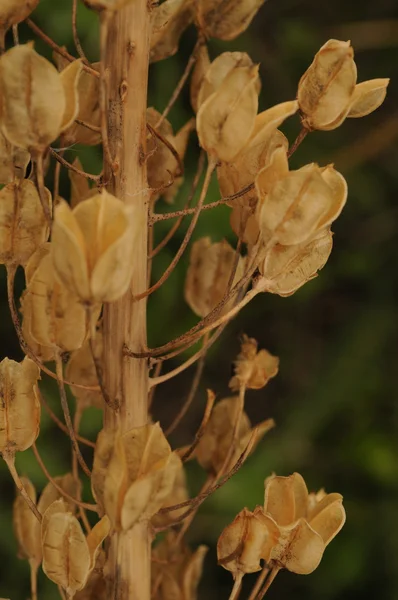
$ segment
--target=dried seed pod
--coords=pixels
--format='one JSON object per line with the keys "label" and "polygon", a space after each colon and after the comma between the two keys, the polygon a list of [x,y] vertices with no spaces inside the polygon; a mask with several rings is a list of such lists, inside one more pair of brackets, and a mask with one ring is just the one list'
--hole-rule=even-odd
{"label": "dried seed pod", "polygon": [[336,128],[344,121],[347,116],[363,116],[378,108],[385,98],[388,79],[382,79],[365,82],[356,87],[357,71],[354,59],[354,53],[350,43],[332,39],[322,46],[315,56],[314,60],[302,77],[299,83],[297,97],[302,115],[302,122],[305,129],[331,130]]}
{"label": "dried seed pod", "polygon": [[136,428],[122,434],[118,432],[114,435],[106,431],[101,431],[98,437],[95,452],[92,479],[92,489],[98,503],[110,518],[113,528],[117,530],[128,530],[138,521],[151,519],[164,504],[171,492],[178,472],[182,467],[181,459],[171,449],[158,423]]}
{"label": "dried seed pod", "polygon": [[29,152],[21,148],[16,147],[11,144],[0,130],[0,184],[6,184],[11,183],[16,179],[24,179],[26,172],[26,170],[30,160],[30,156]]}
{"label": "dried seed pod", "polygon": [[152,565],[151,576],[153,582],[160,581],[157,587],[157,591],[154,600],[197,600],[197,588],[202,574],[204,558],[208,550],[207,546],[201,545],[193,553],[185,544],[176,542],[176,534],[170,531],[163,540],[157,544],[152,553],[153,560]]}
{"label": "dried seed pod", "polygon": [[[7,184],[0,192],[0,264],[5,264],[9,266],[25,265],[36,250],[40,246],[46,241],[49,235],[48,223],[43,212],[39,195],[34,183],[29,179]],[[45,188],[45,193],[49,209],[51,212],[51,193]]]}
{"label": "dried seed pod", "polygon": [[344,178],[330,165],[324,168],[312,163],[296,171],[292,171],[272,184],[264,187],[261,172],[256,181],[257,192],[261,200],[258,212],[258,219],[261,232],[265,240],[273,238],[275,242],[284,245],[295,245],[306,241],[318,231],[329,225],[337,218],[345,204],[347,196],[347,186]]}
{"label": "dried seed pod", "polygon": [[83,0],[84,4],[89,8],[100,12],[105,10],[111,12],[116,11],[122,8],[134,0]]}
{"label": "dried seed pod", "polygon": [[[185,471],[183,466],[177,473],[170,493],[164,502],[161,508],[173,506],[184,502],[189,499]],[[161,528],[173,523],[174,520],[184,513],[188,507],[186,507],[163,514],[156,514],[151,520],[152,525],[156,528]]]}
{"label": "dried seed pod", "polygon": [[342,503],[342,496],[336,493],[324,495],[314,504],[314,497],[309,498],[307,487],[301,475],[295,473],[288,477],[278,477],[274,475],[268,478],[265,483],[265,491],[264,512],[275,521],[280,530],[280,537],[278,543],[273,547],[270,558],[273,564],[299,574],[307,574],[316,569],[327,545],[337,534],[343,526],[345,521],[345,512]]}
{"label": "dried seed pod", "polygon": [[[190,264],[187,273],[184,291],[185,299],[193,311],[200,317],[205,317],[223,298],[226,292],[229,280],[235,259],[235,250],[224,240],[217,243],[212,243],[209,237],[198,239],[192,246],[190,257]],[[233,285],[243,276],[245,267],[245,259],[240,256],[233,281]],[[227,303],[223,310],[227,310],[231,303]]]}
{"label": "dried seed pod", "polygon": [[40,0],[2,0],[0,8],[0,32],[6,32],[12,25],[16,25],[28,17],[38,4]]}
{"label": "dried seed pod", "polygon": [[[44,489],[40,496],[38,503],[38,509],[41,514],[45,513],[48,507],[58,500],[62,500],[65,506],[65,509],[73,514],[76,510],[76,504],[64,497],[54,485],[50,481]],[[68,473],[61,476],[57,476],[53,478],[56,484],[69,495],[75,498],[79,497],[81,490],[81,483],[72,473]]]}
{"label": "dried seed pod", "polygon": [[65,510],[61,511],[61,506],[55,502],[47,510],[43,519],[42,528],[43,570],[50,579],[65,589],[68,595],[73,597],[76,591],[83,589],[95,565],[96,559],[102,543],[109,533],[110,528],[109,519],[105,516],[95,525],[86,538],[79,522],[73,515]]}
{"label": "dried seed pod", "polygon": [[[69,381],[90,386],[98,386],[98,380],[90,346],[90,342],[86,341],[82,347],[71,354],[70,358],[65,370],[65,376]],[[89,390],[71,385],[70,388],[79,406],[80,410],[84,410],[91,407],[103,409],[104,403],[101,392]],[[95,339],[92,343],[94,343],[95,353],[98,360],[101,360],[102,354],[102,338],[101,334],[97,332]]]}
{"label": "dried seed pod", "polygon": [[235,579],[240,578],[245,574],[261,570],[260,560],[269,561],[272,550],[279,538],[279,529],[273,520],[263,513],[262,507],[258,507],[252,512],[245,508],[238,514],[232,523],[225,528],[218,539],[217,548],[218,563],[232,573]]}
{"label": "dried seed pod", "polygon": [[267,254],[264,260],[259,265],[259,270],[262,275],[267,281],[266,291],[277,294],[283,297],[291,295],[307,282],[316,277],[319,270],[324,267],[330,255],[333,244],[332,237],[333,235],[329,226],[317,233],[308,240],[296,245],[284,246],[276,243]]}
{"label": "dried seed pod", "polygon": [[195,113],[197,113],[199,106],[198,101],[200,89],[205,76],[210,66],[210,60],[208,50],[206,44],[201,44],[198,50],[194,69],[192,75],[190,86],[190,99],[192,107]]}
{"label": "dried seed pod", "polygon": [[212,63],[203,80],[198,98],[197,128],[200,144],[214,159],[231,162],[240,152],[250,137],[253,130],[257,113],[260,82],[258,74],[258,66],[253,64],[248,56],[243,53],[224,53]]}
{"label": "dried seed pod", "polygon": [[250,338],[244,334],[242,339],[241,350],[235,362],[235,374],[229,383],[229,387],[234,391],[239,390],[241,386],[251,389],[260,389],[266,385],[270,379],[277,375],[279,367],[279,358],[272,355],[266,350],[257,351],[258,343],[254,338]]}
{"label": "dried seed pod", "polygon": [[5,357],[0,364],[0,453],[5,457],[13,456],[18,451],[24,451],[32,445],[39,434],[40,418],[40,406],[37,383],[40,378],[40,370],[33,361],[26,357],[20,364]]}
{"label": "dried seed pod", "polygon": [[100,549],[98,553],[93,571],[89,575],[87,582],[83,589],[75,594],[74,600],[107,600],[108,596],[107,592],[106,579],[104,573],[106,562],[106,556],[104,550]]}
{"label": "dried seed pod", "polygon": [[239,35],[247,29],[255,15],[265,0],[247,0],[243,1],[239,0],[198,0],[197,5],[197,20],[200,28],[207,37],[212,37],[224,40],[233,40]]}
{"label": "dried seed pod", "polygon": [[41,345],[32,337],[31,330],[31,321],[32,317],[31,312],[31,304],[29,301],[25,304],[24,300],[26,295],[26,291],[25,289],[19,302],[21,302],[20,311],[22,314],[22,326],[21,326],[23,337],[29,348],[40,361],[44,363],[46,362],[55,360],[56,352],[55,348]]}
{"label": "dried seed pod", "polygon": [[[41,564],[42,554],[40,528],[40,524],[35,514],[32,512],[25,499],[18,493],[13,505],[13,526],[18,545],[19,550],[18,554],[20,558],[27,559],[37,566]],[[31,481],[25,477],[21,477],[21,481],[26,491],[33,502],[36,503],[36,491]]]}
{"label": "dried seed pod", "polygon": [[134,218],[134,207],[128,207],[120,200],[105,191],[78,204],[72,211],[67,203],[61,201],[56,208],[52,237],[52,253],[54,266],[58,276],[65,286],[85,303],[93,305],[104,302],[112,302],[124,295],[130,285],[134,266],[133,248],[137,231],[143,224]]}
{"label": "dried seed pod", "polygon": [[166,0],[163,3],[153,9],[151,17],[152,19],[152,33],[150,43],[150,62],[157,62],[173,55],[177,52],[180,38],[185,29],[192,23],[194,16],[193,8],[194,0]]}
{"label": "dried seed pod", "polygon": [[[43,152],[48,145],[59,136],[63,129],[68,127],[76,116],[78,107],[77,92],[77,83],[82,67],[81,60],[75,61],[69,65],[61,76],[50,62],[35,52],[32,43],[18,45],[6,52],[0,59],[0,103],[2,107],[2,120],[1,125],[3,133],[12,144],[21,148],[39,153]],[[15,72],[20,75],[15,78]]]}
{"label": "dried seed pod", "polygon": [[[68,175],[70,180],[71,185],[70,204],[72,208],[75,208],[79,203],[88,198],[96,194],[97,192],[96,188],[91,189],[88,182],[87,178],[69,169]],[[79,158],[78,157],[72,162],[73,166],[83,171],[83,167]]]}
{"label": "dried seed pod", "polygon": [[85,309],[77,297],[66,289],[57,279],[52,260],[52,246],[49,242],[44,248],[39,249],[40,261],[35,269],[37,262],[35,254],[27,264],[28,282],[23,300],[24,316],[30,331],[30,335],[37,343],[47,347],[58,349],[62,352],[75,350],[81,347],[87,335],[87,322]]}

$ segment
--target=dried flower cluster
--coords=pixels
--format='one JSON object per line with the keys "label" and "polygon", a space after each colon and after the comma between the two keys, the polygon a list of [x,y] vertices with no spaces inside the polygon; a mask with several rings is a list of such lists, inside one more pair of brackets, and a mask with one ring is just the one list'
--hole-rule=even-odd
{"label": "dried flower cluster", "polygon": [[[332,250],[332,226],[347,201],[347,184],[333,166],[311,163],[290,171],[289,159],[309,131],[335,129],[348,117],[361,117],[375,110],[384,100],[389,79],[377,79],[358,84],[351,43],[330,39],[319,51],[298,85],[297,97],[259,112],[260,68],[246,53],[227,51],[210,61],[207,39],[233,40],[248,27],[264,0],[167,0],[156,7],[136,0],[83,0],[99,17],[101,33],[100,62],[88,64],[74,28],[78,59],[52,41],[56,65],[36,52],[31,42],[4,49],[5,33],[29,16],[39,0],[3,0],[0,7],[0,207],[0,261],[7,269],[9,308],[25,358],[21,363],[5,358],[0,364],[0,451],[19,491],[14,504],[14,527],[21,557],[30,561],[32,598],[38,600],[36,576],[39,565],[68,599],[87,600],[122,598],[195,600],[207,547],[190,550],[182,540],[201,503],[237,472],[261,439],[275,424],[271,418],[252,426],[245,409],[245,390],[261,390],[278,372],[280,360],[244,334],[229,387],[235,395],[217,400],[210,390],[200,429],[188,447],[172,449],[167,436],[180,424],[197,391],[207,351],[229,321],[256,295],[265,291],[283,296],[293,294],[323,268]],[[272,476],[266,479],[264,506],[243,510],[221,534],[218,544],[218,562],[232,573],[235,581],[230,600],[239,597],[242,575],[262,570],[251,598],[261,600],[280,568],[304,575],[316,569],[326,547],[344,525],[345,517],[341,494],[309,494],[303,478],[296,473],[288,477]],[[184,291],[186,303],[201,320],[187,333],[157,348],[146,348],[146,300],[170,275],[190,241],[203,208],[214,209],[221,204],[229,205],[231,227],[238,240],[235,249],[226,241],[204,237],[193,241]],[[180,83],[164,113],[146,105],[147,63],[161,60],[177,52],[181,34],[194,23],[199,37]],[[157,386],[197,362],[196,373],[188,398],[166,432],[151,416],[147,408]],[[36,448],[42,405],[70,439],[73,452],[71,473],[51,477]],[[186,208],[174,213],[155,213],[156,201],[174,202],[184,176],[184,155],[195,130],[202,153]],[[179,251],[159,281],[149,287],[151,258],[164,248],[185,215],[193,215]],[[103,170],[98,176],[86,173],[78,157],[71,163],[51,145],[59,139],[62,147],[77,143],[90,146],[103,143]],[[50,482],[38,497],[32,482],[16,472],[15,454],[31,448]],[[190,98],[195,115],[176,134],[167,116],[190,74]],[[104,411],[104,425],[95,442],[78,435],[82,413],[91,406]],[[38,387],[43,373],[57,381],[64,422],[54,415]],[[194,457],[208,477],[200,493],[192,499],[187,488],[184,463]],[[148,233],[158,220],[178,218],[178,223],[155,249]],[[202,347],[178,367],[162,375],[157,368],[202,339]],[[299,112],[303,130],[293,146],[278,127]],[[207,190],[216,171],[222,200],[205,206]],[[70,197],[64,200],[59,194],[60,168],[69,169]],[[24,269],[26,286],[17,304],[13,287],[17,268]],[[44,184],[53,157],[56,162],[53,193]],[[92,502],[83,500],[82,476],[90,478]],[[188,207],[200,184],[205,155],[208,164],[196,205]],[[123,47],[134,57],[132,69],[115,52]],[[66,384],[77,401],[72,419]],[[153,547],[151,570],[150,543],[157,533],[168,531]],[[81,448],[82,444],[94,448],[92,465]],[[86,513],[90,510],[98,516],[92,527]],[[54,360],[55,370],[43,364]],[[49,38],[33,25],[46,42]]]}

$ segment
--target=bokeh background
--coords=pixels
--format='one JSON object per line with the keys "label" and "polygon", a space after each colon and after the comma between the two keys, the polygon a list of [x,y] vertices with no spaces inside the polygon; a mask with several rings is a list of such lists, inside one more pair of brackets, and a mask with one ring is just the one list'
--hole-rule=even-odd
{"label": "bokeh background", "polygon": [[[342,215],[334,225],[334,251],[319,277],[288,298],[266,295],[258,296],[232,323],[209,354],[195,404],[173,436],[173,445],[190,442],[203,413],[207,386],[215,390],[219,398],[227,395],[232,362],[239,349],[239,336],[244,332],[257,338],[260,345],[280,357],[280,373],[264,390],[248,393],[247,412],[254,423],[273,416],[278,427],[266,437],[242,470],[222,489],[203,505],[188,537],[193,546],[203,543],[210,547],[198,598],[228,598],[232,580],[228,572],[216,565],[215,543],[221,531],[245,505],[252,509],[263,500],[263,481],[271,472],[286,475],[299,470],[312,490],[322,488],[343,493],[348,523],[328,549],[316,573],[305,577],[282,572],[270,589],[268,598],[345,599],[398,599],[398,475],[397,320],[398,140],[398,8],[396,0],[336,0],[332,2],[309,0],[267,0],[247,32],[232,43],[210,42],[211,57],[225,50],[246,50],[260,66],[262,82],[261,109],[294,98],[300,77],[321,45],[329,38],[350,39],[355,49],[359,81],[379,77],[392,77],[386,102],[377,112],[361,120],[348,120],[336,131],[310,134],[291,160],[294,168],[313,161],[323,164],[333,162],[348,180],[349,199]],[[187,253],[165,286],[149,300],[149,345],[158,345],[183,332],[196,321],[183,298],[183,285],[189,257]],[[17,559],[10,512],[15,490],[2,461],[0,465],[0,597],[23,600],[29,596],[28,564]],[[150,68],[150,105],[164,109],[196,40],[193,27],[183,35],[179,54]],[[59,43],[74,52],[70,27],[71,1],[42,0],[32,18]],[[70,450],[67,441],[43,413],[39,448],[52,475],[67,472]],[[183,402],[193,375],[188,370],[156,392],[153,415],[166,427]],[[5,271],[0,269],[0,357],[22,358],[8,315],[5,287]],[[203,214],[193,238],[209,234],[214,241],[226,238],[232,243],[236,241],[230,229],[227,206]],[[78,26],[84,48],[92,61],[98,58],[98,30],[96,17],[79,5]],[[46,482],[30,450],[18,457],[18,468],[41,489]],[[154,281],[160,276],[177,249],[185,231],[184,225],[154,263]],[[175,202],[176,209],[184,203],[198,155],[196,139],[193,135],[186,160],[187,180]],[[99,171],[100,150],[74,147],[65,155],[72,161],[79,154],[87,170]],[[187,88],[169,117],[176,129],[192,116]],[[85,415],[81,431],[94,439],[101,425],[101,415],[94,408]],[[205,476],[194,462],[187,467],[192,494],[199,489]],[[40,574],[39,600],[58,598],[57,589]],[[57,412],[59,405],[53,384],[44,378],[43,390]],[[299,129],[298,118],[291,119],[283,129],[292,142]],[[155,240],[160,240],[170,225],[166,222],[158,226]],[[63,172],[61,194],[68,198],[68,178]],[[19,28],[22,40],[34,37],[24,24]],[[219,198],[217,186],[213,181],[208,201]],[[38,41],[37,50],[49,56],[48,48]],[[156,205],[159,211],[170,210],[162,200]],[[23,287],[22,277],[18,281],[18,293]]]}

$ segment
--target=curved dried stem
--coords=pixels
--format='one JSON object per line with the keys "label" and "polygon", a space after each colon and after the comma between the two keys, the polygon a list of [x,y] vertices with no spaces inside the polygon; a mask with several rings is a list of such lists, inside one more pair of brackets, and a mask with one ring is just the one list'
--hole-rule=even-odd
{"label": "curved dried stem", "polygon": [[15,454],[11,454],[3,453],[3,458],[7,466],[16,486],[20,493],[32,512],[41,523],[42,519],[42,515],[38,510],[36,505],[30,497],[25,488],[16,469],[15,464]]}
{"label": "curved dried stem", "polygon": [[[190,407],[194,399],[199,386],[200,381],[202,376],[204,367],[206,355],[208,349],[207,346],[204,350],[202,347],[202,352],[199,358],[189,392],[186,399],[175,418],[165,432],[166,436],[170,435],[178,426],[186,414]],[[205,347],[207,343],[210,335],[205,335],[202,342]]]}
{"label": "curved dried stem", "polygon": [[[61,163],[58,161],[56,161],[54,172],[53,196],[53,202],[54,206],[57,204],[59,195],[59,188],[61,169]],[[59,156],[60,155],[63,159],[63,156],[64,150],[60,150]]]}
{"label": "curved dried stem", "polygon": [[177,151],[174,147],[164,136],[148,123],[147,122],[147,127],[153,136],[159,139],[169,150],[175,159],[178,165],[178,170],[175,176],[182,176],[184,172],[184,165],[180,156]]}
{"label": "curved dried stem", "polygon": [[215,394],[208,389],[208,396],[204,415],[200,426],[195,436],[194,442],[191,445],[184,453],[181,457],[181,461],[186,462],[190,458],[198,445],[200,440],[203,436],[213,408],[215,399]]}
{"label": "curved dried stem", "polygon": [[[186,210],[189,206],[196,192],[203,170],[205,162],[205,154],[203,150],[202,150],[199,157],[198,163],[197,170],[194,177],[189,195],[183,210]],[[149,259],[151,259],[157,255],[167,244],[172,238],[176,232],[179,228],[186,214],[182,214],[166,235],[162,240],[149,255]],[[154,227],[150,227],[150,231],[152,231]]]}
{"label": "curved dried stem", "polygon": [[96,356],[94,343],[95,329],[95,324],[93,312],[92,308],[87,308],[87,321],[90,327],[89,344],[90,351],[91,355],[93,361],[97,379],[103,398],[106,404],[113,410],[117,410],[118,406],[116,402],[112,401],[106,388],[103,373],[103,369],[102,364],[100,359]]}
{"label": "curved dried stem", "polygon": [[65,159],[54,149],[50,147],[49,150],[51,154],[61,165],[70,170],[88,179],[98,183],[102,179],[102,174],[96,175],[90,174],[76,167]]}
{"label": "curved dried stem", "polygon": [[177,265],[189,242],[196,226],[208,189],[211,179],[212,174],[216,166],[216,161],[209,161],[200,197],[197,205],[195,208],[194,215],[181,244],[177,252],[169,266],[157,282],[143,293],[134,296],[134,301],[140,300],[148,296],[161,287],[161,286],[168,278],[172,273]]}
{"label": "curved dried stem", "polygon": [[307,128],[303,127],[302,128],[297,137],[293,143],[290,147],[287,154],[287,157],[290,158],[300,145],[310,131]]}
{"label": "curved dried stem", "polygon": [[48,204],[45,189],[44,177],[43,156],[42,152],[37,154],[35,161],[36,173],[35,171],[36,179],[36,183],[43,212],[47,221],[49,227],[51,230],[52,220],[51,210]]}
{"label": "curved dried stem", "polygon": [[58,353],[55,358],[57,381],[60,395],[61,403],[65,421],[72,446],[77,456],[80,465],[85,474],[89,477],[91,477],[91,472],[86,463],[81,453],[76,437],[73,427],[65,389],[63,382],[63,371],[61,355]]}
{"label": "curved dried stem", "polygon": [[79,55],[85,63],[89,63],[87,58],[81,45],[79,37],[77,30],[77,0],[73,0],[72,5],[72,31],[74,43],[77,51]]}
{"label": "curved dried stem", "polygon": [[[67,435],[69,435],[67,427],[62,422],[52,410],[44,398],[39,389],[39,395],[40,401],[43,406],[50,417],[59,428]],[[95,448],[95,443],[83,437],[76,432],[76,439],[80,442],[92,448]]]}
{"label": "curved dried stem", "polygon": [[12,26],[12,30],[13,38],[14,45],[19,45],[19,39],[18,24],[16,24]]}
{"label": "curved dried stem", "polygon": [[242,581],[243,577],[243,573],[238,573],[238,575],[236,576],[232,590],[228,600],[237,600],[239,597],[241,590]]}
{"label": "curved dried stem", "polygon": [[241,385],[239,391],[239,400],[237,408],[236,416],[233,429],[231,442],[228,451],[221,468],[217,474],[217,478],[221,477],[225,472],[228,468],[230,462],[235,450],[239,432],[240,425],[242,417],[244,411],[245,395],[246,387],[243,385]]}
{"label": "curved dried stem", "polygon": [[266,582],[264,586],[258,595],[256,599],[257,600],[262,600],[266,593],[269,589],[275,578],[279,572],[280,571],[280,567],[274,567],[270,573]]}
{"label": "curved dried stem", "polygon": [[45,465],[41,457],[37,448],[36,443],[34,443],[32,447],[37,461],[44,474],[49,481],[56,489],[61,495],[71,502],[85,509],[98,513],[98,507],[96,504],[92,504],[83,502],[67,493],[55,480],[50,474]]}
{"label": "curved dried stem", "polygon": [[264,566],[258,577],[256,582],[252,590],[248,599],[249,600],[256,600],[257,595],[259,592],[270,570],[268,566],[264,564]]}
{"label": "curved dried stem", "polygon": [[75,119],[75,122],[80,125],[88,129],[97,133],[101,133],[101,129],[100,127],[87,122],[79,119]]}
{"label": "curved dried stem", "polygon": [[[29,18],[24,21],[29,27],[37,35],[50,47],[69,62],[73,62],[76,58],[70,54],[63,48],[57,44],[48,36]],[[100,76],[99,72],[90,66],[82,62],[83,69],[94,76],[99,78]]]}

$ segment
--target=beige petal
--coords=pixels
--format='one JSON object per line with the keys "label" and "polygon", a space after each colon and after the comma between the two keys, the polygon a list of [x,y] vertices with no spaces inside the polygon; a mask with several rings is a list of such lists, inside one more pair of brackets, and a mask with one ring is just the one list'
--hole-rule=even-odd
{"label": "beige petal", "polygon": [[275,148],[269,159],[269,161],[266,166],[259,171],[255,180],[256,189],[258,197],[261,199],[270,192],[273,185],[280,179],[284,177],[288,174],[289,170],[288,160],[286,150],[283,146],[280,146]]}
{"label": "beige petal", "polygon": [[193,22],[193,0],[167,0],[152,10],[152,33],[150,43],[150,61],[155,62],[166,58],[173,55],[177,52],[180,38],[185,29]]}
{"label": "beige petal", "polygon": [[299,518],[306,515],[307,505],[308,491],[304,480],[300,474],[295,473],[287,477],[277,476],[270,477],[266,482],[264,505],[264,512],[270,515],[276,522],[279,526],[287,526],[293,523]]}
{"label": "beige petal", "polygon": [[95,448],[91,482],[92,493],[100,509],[101,514],[105,512],[104,502],[105,488],[105,482],[115,446],[114,432],[106,430],[101,430],[98,435]]}
{"label": "beige petal", "polygon": [[64,92],[66,104],[61,125],[61,131],[63,131],[72,125],[78,114],[79,107],[78,94],[78,85],[83,66],[82,59],[77,59],[69,64],[61,73],[60,77]]}
{"label": "beige petal", "polygon": [[[189,499],[185,472],[183,466],[177,471],[172,490],[165,500],[161,508],[173,506],[184,502]],[[188,507],[183,507],[183,508],[162,514],[155,514],[151,521],[152,525],[156,528],[165,526],[171,523],[186,511]]]}
{"label": "beige petal", "polygon": [[316,506],[309,518],[309,522],[311,526],[322,538],[325,546],[334,538],[344,525],[346,518],[345,510],[342,503],[343,499],[341,495],[336,493],[332,494],[329,494],[322,499]]}
{"label": "beige petal", "polygon": [[231,40],[235,38],[247,29],[258,10],[265,0],[198,0],[197,17],[202,31],[209,37],[213,37],[225,40]]}
{"label": "beige petal", "polygon": [[322,228],[331,224],[340,214],[346,203],[348,192],[348,187],[346,181],[342,175],[333,168],[333,165],[329,165],[322,170],[322,177],[329,187],[331,194],[331,202],[329,210],[322,218],[318,224],[318,228]]}
{"label": "beige petal", "polygon": [[[57,500],[63,500],[67,511],[73,514],[76,509],[76,504],[68,501],[50,481],[44,489],[40,496],[38,504],[38,509],[41,514],[44,514],[48,507]],[[76,480],[72,473],[68,473],[64,475],[55,477],[54,480],[59,487],[71,496],[75,498],[78,498],[80,494],[82,485],[80,480]]]}
{"label": "beige petal", "polygon": [[[71,186],[71,207],[73,208],[82,201],[88,198],[91,191],[88,181],[84,176],[77,173],[69,169],[68,175],[70,180]],[[73,166],[83,171],[82,163],[78,157],[72,162]]]}
{"label": "beige petal", "polygon": [[280,539],[279,544],[275,546],[271,554],[271,559],[277,562],[277,564],[297,574],[308,574],[314,571],[319,564],[323,554],[325,546],[319,534],[314,531],[304,519],[300,519],[292,528],[286,528],[281,530],[282,536]]}
{"label": "beige petal", "polygon": [[197,113],[199,106],[199,93],[204,79],[207,72],[210,67],[210,60],[208,50],[206,44],[202,44],[198,50],[194,69],[193,70],[190,86],[190,99],[192,107],[195,113]]}
{"label": "beige petal", "polygon": [[[77,88],[78,104],[78,112],[75,118],[95,127],[100,128],[101,123],[100,110],[100,93],[99,88],[100,82],[99,78],[84,70],[79,75]],[[64,145],[70,145],[76,143],[87,145],[98,145],[101,141],[101,133],[73,121],[68,129],[63,132]],[[99,69],[99,63],[93,63],[92,67],[98,71]],[[72,100],[76,106],[75,90],[73,90],[74,96]],[[63,68],[67,65],[60,65]],[[69,175],[73,174],[70,170]],[[57,59],[60,59],[58,54]]]}
{"label": "beige petal", "polygon": [[356,118],[366,116],[375,110],[383,103],[386,96],[389,79],[373,79],[356,85],[352,98],[350,109],[347,116],[351,118]]}
{"label": "beige petal", "polygon": [[296,100],[282,103],[276,105],[258,114],[256,118],[255,125],[252,135],[248,143],[251,146],[255,146],[269,140],[269,139],[285,120],[296,113],[298,109],[298,103]]}
{"label": "beige petal", "polygon": [[90,565],[89,574],[94,569],[97,558],[101,548],[102,543],[109,534],[110,530],[110,522],[109,518],[105,514],[94,526],[88,534],[87,539],[86,539],[90,557]]}
{"label": "beige petal", "polygon": [[255,65],[248,54],[244,52],[225,52],[216,57],[216,58],[205,71],[198,95],[198,108],[215,92],[218,90],[228,75],[238,68],[249,68]]}

